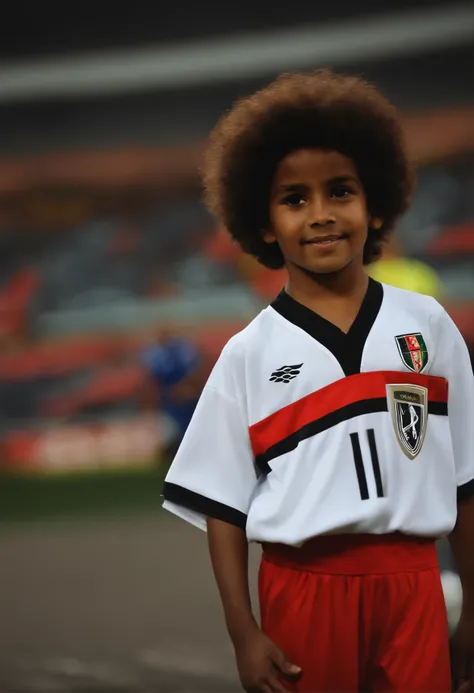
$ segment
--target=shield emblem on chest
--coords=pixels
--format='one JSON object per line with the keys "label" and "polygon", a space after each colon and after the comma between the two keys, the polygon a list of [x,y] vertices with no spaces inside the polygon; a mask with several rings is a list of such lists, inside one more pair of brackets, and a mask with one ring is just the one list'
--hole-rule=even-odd
{"label": "shield emblem on chest", "polygon": [[408,458],[413,459],[418,455],[423,445],[427,427],[428,417],[428,391],[425,387],[409,384],[389,384],[387,388],[387,397],[397,440],[403,452]]}
{"label": "shield emblem on chest", "polygon": [[412,372],[421,373],[428,363],[428,352],[425,341],[421,333],[414,333],[412,334],[398,335],[395,338],[399,352],[403,362]]}

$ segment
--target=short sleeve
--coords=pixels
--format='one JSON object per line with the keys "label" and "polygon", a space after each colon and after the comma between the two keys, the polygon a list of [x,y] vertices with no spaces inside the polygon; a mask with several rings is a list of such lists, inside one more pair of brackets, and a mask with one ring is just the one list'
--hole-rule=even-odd
{"label": "short sleeve", "polygon": [[441,357],[446,360],[446,368],[448,383],[448,416],[454,454],[456,473],[458,501],[463,501],[474,494],[474,379],[469,352],[463,337],[454,323],[444,310],[438,349],[441,349]]}
{"label": "short sleeve", "polygon": [[163,488],[164,508],[205,531],[207,517],[213,517],[245,529],[247,516],[253,493],[258,483],[258,479],[251,449],[248,430],[242,409],[237,398],[222,389],[226,374],[221,372],[227,367],[221,363],[213,372],[205,387],[177,454],[167,474]]}

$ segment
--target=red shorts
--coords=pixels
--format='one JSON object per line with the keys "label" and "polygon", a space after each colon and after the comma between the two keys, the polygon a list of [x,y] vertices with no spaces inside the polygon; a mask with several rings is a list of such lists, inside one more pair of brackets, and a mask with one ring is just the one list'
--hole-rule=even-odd
{"label": "red shorts", "polygon": [[296,684],[283,683],[291,691],[316,693],[368,691],[446,693],[451,690],[447,616],[439,573],[435,542],[398,535],[346,535],[320,537],[312,540],[299,549],[274,544],[264,545],[259,577],[259,589],[262,629],[285,653],[290,661],[302,668],[303,674]]}

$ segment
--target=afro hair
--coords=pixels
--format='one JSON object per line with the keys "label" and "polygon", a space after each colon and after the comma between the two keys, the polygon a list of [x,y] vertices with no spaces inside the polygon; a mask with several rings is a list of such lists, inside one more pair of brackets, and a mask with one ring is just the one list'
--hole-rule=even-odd
{"label": "afro hair", "polygon": [[276,269],[284,266],[284,258],[277,243],[265,243],[262,231],[269,228],[269,204],[270,188],[278,163],[290,152],[304,148],[317,148],[336,151],[348,157],[354,162],[366,194],[369,214],[384,220],[381,229],[370,229],[364,251],[364,262],[368,265],[380,256],[383,244],[393,229],[396,219],[407,210],[414,184],[414,171],[407,158],[403,133],[396,110],[377,88],[358,77],[334,74],[331,70],[320,70],[310,73],[284,74],[265,88],[237,102],[231,110],[220,119],[211,134],[204,164],[205,201],[209,209],[227,229],[243,251],[252,255],[267,267]]}

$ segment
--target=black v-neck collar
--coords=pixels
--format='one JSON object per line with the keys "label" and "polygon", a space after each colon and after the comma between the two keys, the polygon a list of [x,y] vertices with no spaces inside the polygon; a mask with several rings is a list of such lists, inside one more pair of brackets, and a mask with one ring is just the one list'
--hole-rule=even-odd
{"label": "black v-neck collar", "polygon": [[344,333],[340,328],[294,299],[283,289],[270,306],[287,320],[303,330],[333,353],[339,362],[346,376],[360,372],[362,354],[365,343],[379,312],[383,298],[383,288],[381,283],[369,278],[368,288],[358,313],[348,332]]}

